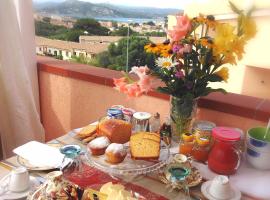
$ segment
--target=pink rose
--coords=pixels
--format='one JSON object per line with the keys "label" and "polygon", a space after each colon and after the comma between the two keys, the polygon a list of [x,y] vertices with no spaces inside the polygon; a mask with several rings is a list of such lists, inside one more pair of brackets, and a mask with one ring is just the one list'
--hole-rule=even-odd
{"label": "pink rose", "polygon": [[177,22],[176,26],[173,27],[173,30],[169,30],[168,32],[170,37],[171,37],[172,41],[178,41],[184,38],[186,35],[191,29],[191,22],[187,16],[188,15],[183,15],[185,16],[177,16]]}

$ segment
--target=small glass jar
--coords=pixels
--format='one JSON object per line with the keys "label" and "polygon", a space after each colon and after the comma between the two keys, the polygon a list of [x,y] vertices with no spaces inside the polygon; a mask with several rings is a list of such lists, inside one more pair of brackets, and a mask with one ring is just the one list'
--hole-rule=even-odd
{"label": "small glass jar", "polygon": [[190,156],[192,154],[192,150],[194,145],[194,135],[189,133],[186,133],[182,135],[182,139],[179,146],[179,153],[182,154],[187,155],[185,156]]}
{"label": "small glass jar", "polygon": [[200,135],[200,137],[206,137],[211,138],[212,133],[212,129],[217,126],[212,122],[208,121],[206,121],[199,120],[194,122],[193,127],[192,129],[194,134],[196,135]]}
{"label": "small glass jar", "polygon": [[161,139],[168,145],[171,145],[171,127],[170,118],[168,117],[167,116],[165,121],[160,128],[159,132],[160,134]]}
{"label": "small glass jar", "polygon": [[205,138],[198,138],[200,139],[196,139],[196,143],[193,148],[192,151],[192,155],[193,159],[194,159],[200,162],[206,162],[208,160],[208,156],[210,149],[210,144],[209,146],[210,142],[209,139]]}

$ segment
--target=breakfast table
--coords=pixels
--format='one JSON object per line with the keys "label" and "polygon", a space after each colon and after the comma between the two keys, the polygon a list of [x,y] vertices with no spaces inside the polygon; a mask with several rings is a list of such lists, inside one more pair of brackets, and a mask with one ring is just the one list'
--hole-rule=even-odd
{"label": "breakfast table", "polygon": [[[151,173],[149,174],[148,174],[132,180],[132,184],[134,184],[146,189],[156,194],[164,197],[171,200],[176,199],[174,200],[183,199],[184,195],[183,193],[175,190],[169,190],[164,183],[161,182],[158,177],[155,173]],[[58,145],[60,146],[68,144],[75,144],[79,145],[82,149],[86,148],[85,144],[71,136],[72,135],[68,133],[58,138],[48,142],[48,144],[53,145]],[[12,169],[19,166],[16,155],[0,162],[0,178],[1,178],[8,174]],[[190,189],[190,192],[192,199],[206,199],[202,194],[200,190],[201,184],[198,186],[194,187]],[[30,175],[36,177],[41,183],[45,180],[44,176],[45,177],[48,172],[49,171],[30,171]],[[242,199],[247,200],[256,199],[243,194],[242,195]],[[172,152],[174,151],[172,148]]]}

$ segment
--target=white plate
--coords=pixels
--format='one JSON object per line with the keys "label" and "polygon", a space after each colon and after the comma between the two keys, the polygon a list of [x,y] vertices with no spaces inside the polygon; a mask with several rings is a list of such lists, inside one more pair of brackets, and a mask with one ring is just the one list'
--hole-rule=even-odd
{"label": "white plate", "polygon": [[[38,180],[34,177],[30,176],[30,186],[28,190],[21,192],[15,192],[7,191],[7,192],[0,196],[0,199],[11,200],[11,199],[14,200],[24,198],[28,196],[29,192],[35,190],[40,184]],[[0,184],[7,184],[8,179],[6,179]]]}
{"label": "white plate", "polygon": [[208,182],[204,182],[201,187],[201,191],[205,197],[209,199],[210,200],[240,200],[241,198],[241,193],[240,191],[233,188],[232,187],[233,197],[234,198],[226,199],[217,198],[211,195],[209,191],[210,186],[212,182],[213,181],[206,181]]}

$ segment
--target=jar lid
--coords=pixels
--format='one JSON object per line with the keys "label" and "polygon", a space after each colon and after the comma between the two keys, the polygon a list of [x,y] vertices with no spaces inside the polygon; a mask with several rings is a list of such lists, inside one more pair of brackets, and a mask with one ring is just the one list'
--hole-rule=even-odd
{"label": "jar lid", "polygon": [[215,127],[217,126],[212,122],[208,121],[197,120],[199,121],[195,121],[193,127],[195,130],[206,131],[210,131]]}
{"label": "jar lid", "polygon": [[122,110],[123,114],[131,116],[135,113],[135,110],[134,110],[130,108],[123,108]]}
{"label": "jar lid", "polygon": [[133,115],[134,118],[138,120],[147,120],[151,118],[151,114],[146,112],[135,112]]}
{"label": "jar lid", "polygon": [[241,133],[234,128],[228,127],[216,127],[212,129],[212,134],[214,138],[219,139],[225,141],[239,141],[241,137]]}
{"label": "jar lid", "polygon": [[109,108],[107,111],[107,115],[110,116],[118,116],[123,114],[122,110],[115,108]]}
{"label": "jar lid", "polygon": [[64,145],[64,146],[60,148],[60,152],[65,155],[65,156],[69,158],[73,158],[79,155],[81,151],[81,147],[78,145]]}

